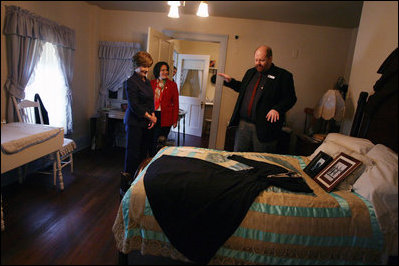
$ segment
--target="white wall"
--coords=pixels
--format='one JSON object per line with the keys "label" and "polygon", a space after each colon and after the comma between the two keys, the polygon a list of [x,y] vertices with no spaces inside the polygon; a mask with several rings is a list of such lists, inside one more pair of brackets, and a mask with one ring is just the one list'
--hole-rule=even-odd
{"label": "white wall", "polygon": [[[302,132],[305,117],[303,111],[305,107],[313,107],[325,91],[333,87],[338,77],[343,75],[348,81],[351,68],[354,42],[357,29],[347,29],[255,20],[215,17],[201,18],[194,15],[183,15],[178,19],[168,18],[166,13],[121,11],[104,10],[82,1],[3,1],[1,12],[3,28],[4,16],[4,4],[18,5],[35,13],[76,30],[75,70],[72,85],[75,132],[73,138],[89,145],[89,119],[96,113],[95,106],[98,95],[99,72],[98,57],[98,41],[117,41],[140,42],[145,50],[148,26],[151,26],[159,31],[170,30],[211,34],[220,34],[229,36],[227,48],[226,72],[236,78],[241,79],[247,69],[253,66],[253,52],[258,45],[267,44],[273,48],[274,58],[274,63],[278,66],[285,68],[293,73],[298,101],[294,107],[289,111],[287,118],[288,124],[297,132]],[[228,88],[223,88],[216,146],[220,150],[224,145],[225,130],[232,113],[237,97],[237,93]],[[1,97],[1,116],[5,119],[5,98],[4,85],[7,75],[7,69],[5,58],[5,39],[3,33],[1,38],[2,44],[1,49],[2,57],[1,82],[2,86]],[[379,4],[373,4],[368,8],[377,8]],[[236,34],[239,38],[235,39]]]}
{"label": "white wall", "polygon": [[[274,63],[278,66],[285,68],[293,73],[298,100],[296,104],[289,112],[287,116],[288,125],[298,132],[302,132],[305,117],[304,112],[304,107],[313,107],[326,90],[331,89],[339,76],[344,76],[348,81],[354,44],[356,29],[347,29],[265,21],[216,17],[200,18],[194,15],[183,15],[178,19],[168,18],[166,13],[118,11],[101,10],[100,27],[100,39],[110,41],[140,41],[145,48],[148,26],[152,27],[159,31],[170,30],[211,34],[229,35],[225,72],[240,80],[241,80],[247,69],[253,67],[254,61],[253,56],[255,48],[262,44],[270,45],[273,50]],[[222,93],[221,107],[216,144],[216,148],[223,150],[226,127],[232,113],[238,94],[225,86]],[[236,34],[239,38],[235,39]]]}
{"label": "white wall", "polygon": [[382,76],[377,73],[380,66],[393,50],[398,47],[398,2],[394,1],[365,1],[363,5],[362,13],[354,52],[353,61],[349,83],[348,97],[346,103],[346,107],[345,120],[342,126],[341,131],[346,134],[350,134],[350,128],[352,123],[354,112],[357,106],[357,101],[361,91],[365,91],[372,95],[374,83]]}

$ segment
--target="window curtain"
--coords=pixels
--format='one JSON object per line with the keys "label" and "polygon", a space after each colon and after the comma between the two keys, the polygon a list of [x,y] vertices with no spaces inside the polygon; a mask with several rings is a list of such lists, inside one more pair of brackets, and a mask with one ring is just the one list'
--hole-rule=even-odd
{"label": "window curtain", "polygon": [[180,90],[182,88],[186,80],[187,76],[189,72],[189,69],[183,69],[181,72],[180,86]]}
{"label": "window curtain", "polygon": [[72,102],[71,85],[73,76],[74,54],[74,50],[61,46],[57,46],[57,52],[59,56],[60,60],[59,59],[61,69],[62,69],[65,78],[66,86],[68,89],[66,95],[67,99],[66,110],[66,122],[67,134],[71,134],[73,131],[73,127],[72,110],[71,105],[72,107]]}
{"label": "window curtain", "polygon": [[9,122],[17,121],[11,99],[11,95],[22,100],[25,96],[25,88],[32,74],[32,73],[40,58],[45,42],[49,42],[56,45],[58,53],[61,63],[61,67],[64,73],[68,89],[68,99],[70,104],[67,104],[67,118],[69,122],[67,126],[67,133],[72,133],[72,115],[71,106],[72,102],[71,91],[71,85],[73,69],[73,58],[75,47],[75,31],[69,28],[34,14],[29,11],[16,6],[6,6],[6,12],[4,28],[3,32],[6,37],[7,49],[8,76],[5,84],[5,88],[9,95],[7,117]]}
{"label": "window curtain", "polygon": [[100,74],[100,83],[98,105],[98,110],[99,110],[107,105],[108,97],[108,91],[117,91],[121,86],[121,84],[131,76],[133,72],[133,67],[132,58],[134,54],[140,50],[140,43],[120,42],[114,42],[100,41],[99,46]]}

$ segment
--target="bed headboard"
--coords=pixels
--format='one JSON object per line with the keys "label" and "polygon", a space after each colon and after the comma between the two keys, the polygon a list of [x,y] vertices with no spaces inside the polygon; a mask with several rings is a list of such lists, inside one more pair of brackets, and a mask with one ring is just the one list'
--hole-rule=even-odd
{"label": "bed headboard", "polygon": [[383,75],[381,77],[374,85],[374,93],[369,96],[367,92],[361,92],[359,97],[358,104],[352,126],[350,135],[371,140],[375,144],[383,144],[398,153],[398,49],[396,48],[388,57],[381,66],[377,72]]}

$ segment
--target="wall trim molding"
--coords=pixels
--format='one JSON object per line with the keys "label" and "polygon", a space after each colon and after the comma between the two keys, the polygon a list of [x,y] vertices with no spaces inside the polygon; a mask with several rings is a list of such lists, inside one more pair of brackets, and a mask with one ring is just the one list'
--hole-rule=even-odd
{"label": "wall trim molding", "polygon": [[[170,30],[163,30],[164,34],[174,39],[182,40],[197,41],[217,42],[220,44],[219,55],[219,60],[218,73],[225,73],[225,68],[227,51],[228,35],[210,34],[203,33],[189,32]],[[213,109],[212,114],[212,119],[210,132],[210,136],[208,148],[215,149],[216,147],[216,141],[219,124],[219,120],[221,103],[223,82],[223,77],[217,76],[215,87],[215,93]]]}

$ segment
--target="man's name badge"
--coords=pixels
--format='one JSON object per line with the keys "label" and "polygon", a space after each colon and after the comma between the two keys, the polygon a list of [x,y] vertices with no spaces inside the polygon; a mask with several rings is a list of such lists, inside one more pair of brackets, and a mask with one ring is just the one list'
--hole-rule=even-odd
{"label": "man's name badge", "polygon": [[275,79],[275,76],[268,74],[268,76],[267,77],[271,79]]}

